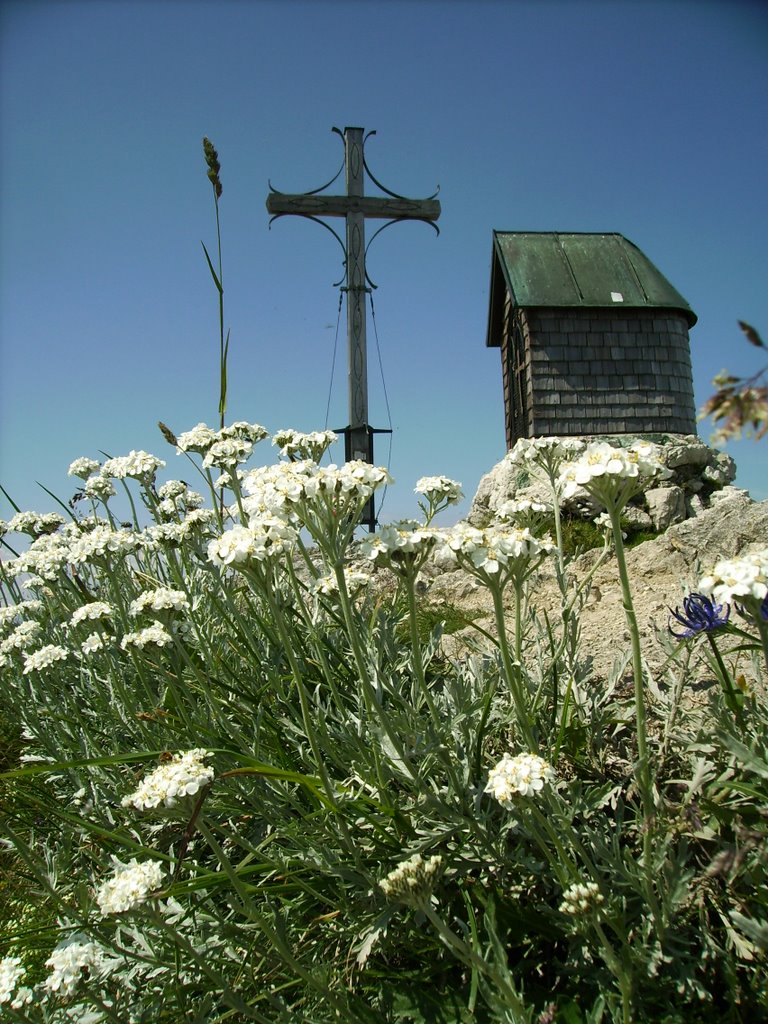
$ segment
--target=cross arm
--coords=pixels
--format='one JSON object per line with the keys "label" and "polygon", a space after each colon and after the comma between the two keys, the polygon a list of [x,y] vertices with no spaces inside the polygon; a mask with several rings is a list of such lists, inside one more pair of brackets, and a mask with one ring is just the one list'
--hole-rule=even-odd
{"label": "cross arm", "polygon": [[439,201],[433,199],[423,200],[414,200],[403,198],[386,198],[375,196],[328,196],[271,192],[267,198],[266,205],[268,212],[274,216],[289,214],[307,215],[316,217],[331,216],[343,217],[355,213],[362,213],[365,218],[397,219],[415,219],[429,221],[435,221],[439,218],[441,210]]}

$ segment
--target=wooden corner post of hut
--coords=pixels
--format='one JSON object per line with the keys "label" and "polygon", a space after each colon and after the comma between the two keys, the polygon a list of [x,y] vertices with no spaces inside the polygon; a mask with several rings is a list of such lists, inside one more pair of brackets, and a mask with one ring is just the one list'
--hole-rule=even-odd
{"label": "wooden corner post of hut", "polygon": [[671,433],[696,434],[696,421],[688,332],[697,319],[687,302],[638,248],[619,234],[494,231],[487,346],[501,348],[507,448],[511,448],[520,437]]}

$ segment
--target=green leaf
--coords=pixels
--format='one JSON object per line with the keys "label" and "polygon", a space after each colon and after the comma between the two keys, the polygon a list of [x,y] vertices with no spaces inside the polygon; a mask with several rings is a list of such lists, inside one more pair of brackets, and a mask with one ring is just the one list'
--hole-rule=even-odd
{"label": "green leaf", "polygon": [[763,950],[768,950],[768,922],[753,919],[745,916],[736,911],[730,911],[730,917],[733,923],[757,946]]}
{"label": "green leaf", "polygon": [[55,774],[67,769],[87,767],[126,764],[158,757],[167,751],[163,749],[151,751],[144,751],[139,753],[123,754],[50,763],[38,763],[22,768],[0,773],[0,780],[28,777],[36,775]]}
{"label": "green leaf", "polygon": [[220,294],[223,294],[223,287],[215,271],[211,260],[205,245],[201,240],[201,242],[208,265],[215,284]]}
{"label": "green leaf", "polygon": [[19,506],[15,503],[6,490],[0,484],[0,490],[17,514],[22,511]]}

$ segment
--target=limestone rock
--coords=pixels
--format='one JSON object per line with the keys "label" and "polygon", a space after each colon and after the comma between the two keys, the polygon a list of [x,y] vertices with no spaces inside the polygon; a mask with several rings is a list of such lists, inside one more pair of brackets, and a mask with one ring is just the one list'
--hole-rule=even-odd
{"label": "limestone rock", "polygon": [[[732,558],[752,548],[768,546],[768,500],[754,503],[745,492],[730,488],[712,508],[701,510],[697,516],[670,526],[664,534],[627,551],[627,565],[645,658],[653,672],[659,672],[667,657],[656,631],[666,635],[670,609],[680,606],[685,593],[695,590],[700,579],[722,558]],[[607,679],[617,659],[626,655],[629,645],[615,558],[611,558],[596,571],[587,602],[580,613],[582,650],[589,653],[591,677],[597,682]],[[454,606],[472,614],[477,625],[493,634],[495,630],[491,597],[484,588],[469,588],[469,575],[455,568],[434,578],[425,599],[438,606]],[[541,571],[532,588],[531,602],[540,615],[545,611],[553,623],[558,620],[561,598],[553,570],[548,567]],[[472,647],[486,643],[479,632],[471,627],[443,640],[447,655],[460,656]],[[570,571],[575,579],[583,578],[594,565],[600,553],[593,549],[571,563]],[[703,660],[696,670],[704,682],[711,681],[711,671]]]}
{"label": "limestone rock", "polygon": [[728,485],[713,493],[710,498],[710,505],[719,504],[724,501],[729,501],[735,498],[744,497],[749,498],[749,492],[745,489],[735,487]]}
{"label": "limestone rock", "polygon": [[713,460],[704,469],[702,473],[702,480],[706,483],[713,484],[718,487],[723,487],[732,483],[736,476],[736,464],[734,459],[725,453],[718,452]]}
{"label": "limestone rock", "polygon": [[678,486],[665,486],[650,489],[645,492],[645,498],[650,518],[656,531],[662,532],[672,525],[682,521],[686,518],[686,509],[685,496],[682,488]]}
{"label": "limestone rock", "polygon": [[697,438],[691,436],[678,443],[670,444],[664,460],[666,467],[672,470],[684,466],[695,466],[704,467],[710,462],[712,453],[711,449]]}
{"label": "limestone rock", "polygon": [[624,510],[623,517],[629,526],[639,530],[650,530],[654,529],[654,523],[650,514],[642,509],[634,505],[628,505]]}
{"label": "limestone rock", "polygon": [[[707,445],[694,435],[647,435],[648,439],[659,445],[661,462],[669,472],[669,477],[660,488],[657,481],[651,483],[644,499],[632,503],[636,508],[645,505],[652,521],[660,531],[673,523],[707,509],[718,493],[735,479],[736,465],[730,456]],[[551,501],[551,495],[548,483],[533,471],[513,465],[506,456],[481,480],[467,519],[476,526],[486,525],[494,516],[500,505],[509,500],[526,498],[536,501]],[[600,510],[583,492],[578,493],[563,506],[568,513],[587,519],[595,516]],[[618,435],[604,439],[617,446],[628,446],[635,438],[629,435]],[[660,497],[652,493],[656,490],[673,492]],[[582,438],[587,442],[597,438]],[[698,501],[691,500],[694,495],[698,497]]]}

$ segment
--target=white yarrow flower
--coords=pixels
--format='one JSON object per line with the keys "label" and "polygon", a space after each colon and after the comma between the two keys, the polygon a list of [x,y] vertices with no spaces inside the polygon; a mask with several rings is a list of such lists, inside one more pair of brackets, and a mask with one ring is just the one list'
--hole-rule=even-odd
{"label": "white yarrow flower", "polygon": [[717,604],[729,604],[735,602],[754,601],[763,602],[768,594],[768,547],[754,552],[740,555],[738,558],[722,560],[717,563],[711,572],[700,580],[698,587],[700,593],[713,599]]}
{"label": "white yarrow flower", "polygon": [[22,964],[21,958],[16,956],[6,956],[0,962],[0,1004],[10,1003],[16,990],[18,981],[22,978],[26,971]]}
{"label": "white yarrow flower", "polygon": [[291,549],[296,539],[298,533],[280,516],[266,514],[259,516],[251,516],[248,528],[237,524],[209,543],[207,551],[209,560],[219,567],[242,564],[251,561],[265,561]]}
{"label": "white yarrow flower", "polygon": [[113,857],[114,869],[112,877],[100,885],[96,893],[96,901],[103,916],[124,912],[136,908],[149,899],[152,892],[160,888],[165,873],[160,863],[156,861],[147,861],[139,862],[135,857],[126,864]]}
{"label": "white yarrow flower", "polygon": [[43,647],[37,651],[23,654],[24,664],[23,674],[28,674],[34,671],[41,672],[48,668],[52,665],[67,658],[69,653],[65,648],[57,645],[50,644]]}
{"label": "white yarrow flower", "polygon": [[171,807],[181,799],[195,794],[212,780],[215,775],[214,769],[204,764],[204,759],[212,756],[208,750],[197,748],[178,755],[171,761],[161,765],[145,778],[137,789],[122,800],[122,807],[132,806],[139,810],[153,809],[162,806]]}
{"label": "white yarrow flower", "polygon": [[517,527],[506,524],[496,524],[482,530],[461,522],[442,535],[442,548],[451,552],[469,570],[482,570],[485,574],[506,576],[507,578],[525,576],[548,554],[555,548],[549,537],[536,538],[527,527]]}
{"label": "white yarrow flower", "polygon": [[659,447],[649,442],[638,441],[626,448],[615,447],[605,442],[596,441],[589,444],[577,458],[561,464],[558,480],[558,486],[564,498],[573,497],[581,487],[606,505],[619,496],[625,501],[648,480],[669,476],[669,471],[662,465]]}
{"label": "white yarrow flower", "polygon": [[144,592],[131,602],[129,610],[132,615],[137,615],[146,610],[157,612],[166,611],[182,611],[189,608],[189,602],[184,592],[163,587]]}
{"label": "white yarrow flower", "polygon": [[464,496],[461,488],[461,484],[445,476],[425,476],[418,480],[413,493],[422,494],[435,504],[454,504],[460,501]]}
{"label": "white yarrow flower", "polygon": [[126,456],[118,457],[107,460],[100,470],[100,474],[105,477],[111,477],[117,479],[134,478],[139,480],[154,476],[158,469],[165,466],[165,462],[142,450],[133,450]]}
{"label": "white yarrow flower", "polygon": [[105,645],[104,640],[99,634],[94,632],[85,639],[81,645],[81,652],[86,655],[92,654],[103,649]]}
{"label": "white yarrow flower", "polygon": [[109,618],[113,616],[114,612],[113,608],[109,603],[100,601],[95,601],[82,606],[74,611],[70,619],[70,626],[76,625],[84,621],[90,621],[102,618]]}
{"label": "white yarrow flower", "polygon": [[91,974],[98,971],[106,959],[104,950],[98,943],[91,941],[82,941],[74,938],[54,949],[45,965],[50,968],[50,973],[43,983],[43,988],[49,992],[54,993],[65,998],[73,995],[83,976],[83,972],[87,970]]}
{"label": "white yarrow flower", "polygon": [[77,476],[85,480],[94,473],[98,471],[100,466],[100,462],[87,457],[82,457],[73,461],[68,468],[68,475],[73,476]]}
{"label": "white yarrow flower", "polygon": [[[370,583],[372,577],[369,573],[351,568],[345,567],[343,571],[346,586],[348,593],[353,593]],[[316,579],[312,585],[313,593],[327,596],[336,596],[339,590],[337,577],[332,574]]]}
{"label": "white yarrow flower", "polygon": [[419,903],[428,898],[440,873],[442,865],[442,858],[436,854],[425,860],[420,854],[415,854],[388,874],[379,884],[385,895],[391,899],[406,903]]}
{"label": "white yarrow flower", "polygon": [[217,440],[212,443],[207,450],[202,462],[203,468],[216,467],[222,469],[231,469],[249,459],[253,450],[253,443],[246,439],[238,437],[231,437]]}
{"label": "white yarrow flower", "polygon": [[272,439],[272,444],[279,448],[282,454],[289,458],[309,459],[318,462],[329,446],[338,439],[336,434],[329,430],[304,433],[290,429],[276,431]]}
{"label": "white yarrow flower", "polygon": [[16,627],[0,644],[0,651],[4,654],[9,654],[16,650],[23,650],[33,645],[40,636],[42,632],[42,628],[39,623],[33,620],[27,620],[20,623]]}
{"label": "white yarrow flower", "polygon": [[179,453],[193,451],[191,452],[203,453],[217,438],[216,432],[203,423],[198,423],[195,427],[188,431],[178,435],[177,442]]}
{"label": "white yarrow flower", "polygon": [[581,916],[589,913],[604,902],[604,898],[600,892],[597,884],[591,881],[584,883],[575,883],[563,892],[563,900],[560,905],[559,910],[563,913],[573,916]]}
{"label": "white yarrow flower", "polygon": [[506,753],[497,765],[490,771],[485,791],[489,793],[505,806],[510,806],[515,796],[529,796],[540,792],[546,784],[554,780],[554,772],[547,761],[535,754],[519,754],[514,757]]}
{"label": "white yarrow flower", "polygon": [[86,496],[95,500],[106,501],[116,494],[116,490],[110,478],[99,473],[97,473],[87,478],[83,489]]}
{"label": "white yarrow flower", "polygon": [[425,554],[434,547],[438,537],[437,531],[412,520],[401,520],[382,526],[378,533],[366,536],[361,542],[361,552],[372,561],[378,564],[391,564],[405,561],[413,563],[418,555]]}
{"label": "white yarrow flower", "polygon": [[24,532],[35,537],[53,533],[66,522],[58,513],[40,513],[29,511],[16,513],[6,524],[7,532]]}
{"label": "white yarrow flower", "polygon": [[122,649],[126,650],[130,647],[135,647],[142,649],[149,644],[154,644],[160,647],[164,647],[173,643],[173,637],[161,626],[156,624],[138,631],[125,634],[121,641],[121,645]]}

